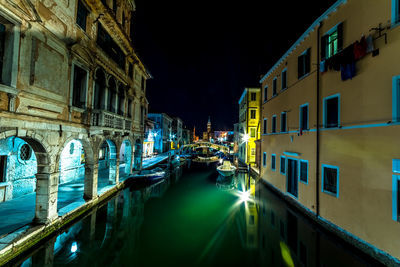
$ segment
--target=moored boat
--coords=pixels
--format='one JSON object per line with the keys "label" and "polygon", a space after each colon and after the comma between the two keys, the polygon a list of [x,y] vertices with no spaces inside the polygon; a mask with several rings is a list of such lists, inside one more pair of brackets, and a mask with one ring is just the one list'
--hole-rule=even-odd
{"label": "moored boat", "polygon": [[232,165],[230,161],[226,160],[225,160],[222,165],[221,165],[217,167],[217,172],[218,170],[219,174],[225,177],[234,175],[236,171],[236,167]]}

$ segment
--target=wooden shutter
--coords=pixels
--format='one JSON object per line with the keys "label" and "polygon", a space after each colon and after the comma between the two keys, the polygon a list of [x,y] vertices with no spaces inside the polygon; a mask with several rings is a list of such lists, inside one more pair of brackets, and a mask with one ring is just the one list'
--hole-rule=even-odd
{"label": "wooden shutter", "polygon": [[305,59],[305,69],[304,74],[308,74],[310,71],[311,64],[310,59],[310,51],[311,49],[309,48],[306,53],[305,56],[304,61]]}
{"label": "wooden shutter", "polygon": [[343,48],[343,23],[340,23],[337,27],[338,44],[338,51],[341,51]]}
{"label": "wooden shutter", "polygon": [[298,57],[298,78],[300,78],[304,75],[303,71],[304,73],[303,69],[304,63],[304,55],[302,55]]}
{"label": "wooden shutter", "polygon": [[325,35],[321,37],[321,60],[325,60],[326,58],[326,54],[327,40],[328,36],[326,35]]}

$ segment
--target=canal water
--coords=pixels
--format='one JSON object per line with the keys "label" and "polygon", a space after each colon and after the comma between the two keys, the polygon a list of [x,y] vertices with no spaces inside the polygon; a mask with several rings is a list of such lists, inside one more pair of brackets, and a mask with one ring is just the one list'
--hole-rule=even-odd
{"label": "canal water", "polygon": [[79,221],[58,233],[24,255],[10,262],[11,266],[194,266],[340,266],[377,266],[376,262],[318,227],[286,204],[262,184],[258,183],[245,172],[229,178],[220,177],[214,169],[205,168],[198,170],[175,170],[169,178],[157,184],[142,188],[135,187],[127,188],[102,206],[96,209]]}

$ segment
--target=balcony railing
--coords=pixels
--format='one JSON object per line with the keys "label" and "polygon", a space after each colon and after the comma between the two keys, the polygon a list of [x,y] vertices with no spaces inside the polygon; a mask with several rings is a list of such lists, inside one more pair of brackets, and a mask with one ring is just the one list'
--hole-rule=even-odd
{"label": "balcony railing", "polygon": [[132,126],[132,120],[111,112],[103,110],[93,110],[91,120],[91,125],[94,126],[110,128],[130,131]]}

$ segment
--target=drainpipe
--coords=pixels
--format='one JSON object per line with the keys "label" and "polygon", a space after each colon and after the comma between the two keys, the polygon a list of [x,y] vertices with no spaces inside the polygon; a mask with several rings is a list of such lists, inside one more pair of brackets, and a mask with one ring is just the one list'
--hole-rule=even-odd
{"label": "drainpipe", "polygon": [[322,26],[322,20],[319,24],[317,32],[317,68],[316,91],[316,123],[316,177],[316,213],[318,218],[320,215],[320,205],[319,201],[320,191],[319,192],[320,184],[319,174],[320,170],[320,124],[319,126],[320,116],[320,111],[319,113],[320,105],[320,59],[320,30]]}

